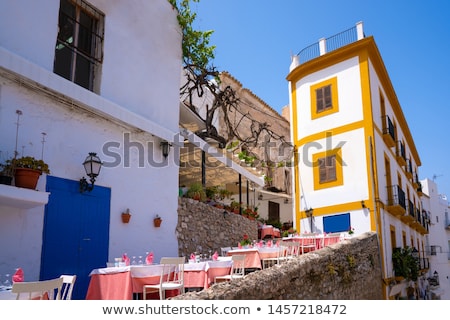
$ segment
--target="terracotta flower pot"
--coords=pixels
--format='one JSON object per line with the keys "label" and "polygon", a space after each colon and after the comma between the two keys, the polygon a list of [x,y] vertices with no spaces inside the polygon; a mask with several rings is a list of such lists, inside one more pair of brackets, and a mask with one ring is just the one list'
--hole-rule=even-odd
{"label": "terracotta flower pot", "polygon": [[39,178],[41,174],[41,171],[27,168],[17,168],[16,167],[14,176],[15,180],[15,186],[18,187],[26,188],[31,189],[36,189],[36,186]]}
{"label": "terracotta flower pot", "polygon": [[162,219],[160,218],[155,218],[154,221],[154,226],[158,228],[158,226],[159,228],[162,222]]}
{"label": "terracotta flower pot", "polygon": [[121,216],[122,218],[122,222],[125,223],[129,223],[131,216],[131,214],[129,213],[124,212],[124,214],[123,212]]}

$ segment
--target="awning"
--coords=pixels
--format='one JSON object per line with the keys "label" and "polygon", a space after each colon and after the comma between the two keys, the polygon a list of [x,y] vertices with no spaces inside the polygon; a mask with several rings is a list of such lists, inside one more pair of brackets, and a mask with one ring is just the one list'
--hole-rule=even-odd
{"label": "awning", "polygon": [[181,187],[183,185],[188,186],[195,182],[201,182],[202,176],[202,161],[205,166],[205,180],[207,186],[225,185],[230,183],[234,183],[238,182],[239,176],[243,179],[253,183],[260,187],[264,186],[264,180],[262,176],[252,173],[253,169],[250,167],[245,167],[241,166],[228,156],[226,151],[214,147],[187,129],[181,129],[180,133],[185,139],[185,146],[180,149],[180,154],[179,183]]}

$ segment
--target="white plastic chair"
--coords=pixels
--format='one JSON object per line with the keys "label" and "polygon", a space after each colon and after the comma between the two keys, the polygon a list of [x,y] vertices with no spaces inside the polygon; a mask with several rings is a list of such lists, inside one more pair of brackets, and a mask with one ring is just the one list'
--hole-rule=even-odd
{"label": "white plastic chair", "polygon": [[178,289],[180,294],[184,293],[184,269],[185,257],[163,257],[160,261],[161,266],[162,264],[160,279],[160,283],[156,284],[148,284],[143,286],[143,299],[145,300],[148,293],[152,292],[159,291],[159,296],[161,300],[165,300],[165,292],[168,290],[174,290]]}
{"label": "white plastic chair", "polygon": [[232,258],[232,267],[230,273],[230,274],[225,275],[221,276],[217,276],[214,278],[214,282],[216,283],[224,281],[231,281],[235,279],[241,278],[245,276],[245,255],[233,255]]}
{"label": "white plastic chair", "polygon": [[63,275],[59,276],[63,279],[63,284],[61,290],[61,300],[71,300],[72,296],[73,287],[76,280],[76,275]]}
{"label": "white plastic chair", "polygon": [[28,299],[30,300],[34,299],[41,300],[45,299],[54,300],[61,300],[61,290],[63,283],[63,278],[57,278],[55,279],[47,280],[31,282],[17,282],[13,283],[11,293],[17,293],[16,300],[20,300],[21,294],[28,294]]}

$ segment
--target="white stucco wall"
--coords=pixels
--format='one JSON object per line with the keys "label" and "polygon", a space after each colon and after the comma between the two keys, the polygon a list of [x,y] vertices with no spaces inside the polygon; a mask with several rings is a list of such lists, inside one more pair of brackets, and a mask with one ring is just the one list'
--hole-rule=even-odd
{"label": "white stucco wall", "polygon": [[[297,137],[304,137],[328,129],[362,120],[362,99],[360,90],[354,90],[361,87],[360,82],[359,62],[357,56],[316,72],[306,76],[296,83],[297,97],[297,133]],[[311,102],[310,87],[316,83],[329,79],[337,76],[338,90],[338,98],[339,112],[331,114],[325,117],[320,117],[311,122]]]}
{"label": "white stucco wall", "polygon": [[[15,110],[21,110],[18,144],[18,152],[40,158],[42,151],[42,132],[45,132],[44,159],[49,164],[52,175],[77,181],[85,174],[82,163],[89,152],[96,152],[104,162],[112,162],[112,158],[105,153],[104,145],[108,142],[120,142],[120,147],[116,149],[122,160],[119,165],[112,167],[104,166],[95,184],[111,188],[110,259],[121,256],[124,251],[131,255],[143,255],[147,251],[154,251],[156,261],[167,255],[178,255],[178,245],[175,230],[177,222],[178,168],[175,164],[173,147],[168,158],[168,163],[164,164],[159,145],[160,141],[174,139],[178,130],[179,108],[179,88],[181,64],[181,35],[177,27],[176,14],[167,0],[134,1],[132,7],[128,1],[104,1],[96,0],[89,2],[106,14],[104,59],[100,96],[88,91],[52,73],[58,18],[59,0],[47,1],[20,0],[0,2],[0,131],[2,155],[14,153],[17,116]],[[27,280],[37,280],[39,275],[44,207],[22,209],[0,203],[0,274],[11,273],[18,267],[24,268]],[[137,149],[130,148],[130,167],[124,167],[124,133],[130,133],[131,141],[144,145],[144,167],[139,167]],[[122,224],[120,216],[129,207],[133,217],[129,224]],[[160,229],[153,227],[153,218],[157,213],[164,219]],[[39,181],[38,190],[45,190],[45,175]],[[38,88],[50,89],[51,97]],[[149,163],[147,154],[152,154],[153,163]],[[153,153],[148,151],[154,145]]]}

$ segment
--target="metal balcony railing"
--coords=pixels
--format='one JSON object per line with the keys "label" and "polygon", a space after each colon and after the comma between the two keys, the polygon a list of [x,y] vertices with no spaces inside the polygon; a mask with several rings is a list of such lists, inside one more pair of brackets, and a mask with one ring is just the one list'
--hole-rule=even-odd
{"label": "metal balcony railing", "polygon": [[425,269],[429,269],[430,265],[429,263],[429,259],[427,258],[419,258],[419,269],[421,270]]}
{"label": "metal balcony railing", "polygon": [[357,33],[356,26],[339,33],[326,39],[326,51],[329,52],[335,50],[353,42],[357,41]]}
{"label": "metal balcony railing", "polygon": [[388,202],[388,206],[399,206],[405,210],[406,210],[406,203],[405,192],[397,185],[391,185],[393,186],[388,186],[388,196],[389,194]]}
{"label": "metal balcony railing", "polygon": [[408,200],[407,210],[407,214],[412,218],[415,220],[415,210],[413,202],[410,200]]}
{"label": "metal balcony railing", "polygon": [[383,125],[383,134],[388,134],[395,142],[395,128],[393,123],[392,122],[391,117],[390,119],[388,115],[384,116]]}
{"label": "metal balcony railing", "polygon": [[321,55],[320,54],[319,43],[315,43],[303,49],[298,53],[299,59],[299,64],[304,63],[317,57]]}
{"label": "metal balcony railing", "polygon": [[349,44],[357,41],[365,37],[363,30],[362,23],[357,23],[356,26],[325,39],[325,37],[318,42],[310,45],[301,50],[298,54],[299,60],[298,58],[299,64],[301,64],[318,57],[328,52],[336,50]]}
{"label": "metal balcony railing", "polygon": [[398,162],[399,160],[400,165],[406,165],[406,153],[404,143],[400,140],[398,140],[396,146],[396,155]]}

